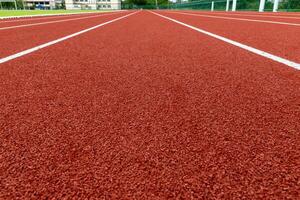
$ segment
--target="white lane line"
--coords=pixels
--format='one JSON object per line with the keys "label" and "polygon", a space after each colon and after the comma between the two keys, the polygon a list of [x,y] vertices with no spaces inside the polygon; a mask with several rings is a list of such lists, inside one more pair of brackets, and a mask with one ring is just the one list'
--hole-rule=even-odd
{"label": "white lane line", "polygon": [[[298,14],[293,13],[295,14],[282,13],[278,12],[274,14],[272,13],[260,13],[262,14],[255,12],[251,13],[247,13],[239,12],[237,13],[231,12],[231,14],[236,15],[245,15],[263,17],[277,17],[282,18],[280,17],[286,18],[299,19],[300,17],[300,15]],[[223,12],[223,13],[227,14],[224,12]]]}
{"label": "white lane line", "polygon": [[[260,12],[254,11],[250,12],[244,11],[228,12],[219,10],[217,10],[213,12],[215,12],[220,13],[236,15],[244,15],[244,14],[256,16],[270,16],[287,17],[291,16],[292,17],[300,17],[300,13],[292,12],[275,12],[277,13],[271,12]],[[211,13],[211,11],[200,11],[203,12]]]}
{"label": "white lane line", "polygon": [[245,21],[254,22],[267,23],[274,24],[287,25],[296,26],[300,26],[300,24],[295,23],[281,22],[275,21],[259,20],[250,19],[242,18],[225,17],[221,16],[206,15],[200,14],[196,14],[181,12],[175,12],[165,11],[163,12],[178,14],[187,15],[203,17],[211,18],[224,19],[232,20]]}
{"label": "white lane line", "polygon": [[[64,13],[48,14],[44,14],[34,15],[30,15],[14,16],[0,17],[0,20],[5,19],[11,19],[26,18],[42,17],[52,16],[56,16],[69,15],[84,14],[99,13],[103,12],[102,11],[100,12],[90,12],[74,13]],[[124,10],[119,10],[122,11]]]}
{"label": "white lane line", "polygon": [[[54,16],[42,17],[30,18],[26,19],[10,20],[3,20],[5,21],[0,20],[0,24],[7,23],[16,23],[21,22],[34,21],[46,19],[50,19],[63,18],[74,17],[74,15],[60,15],[58,16]],[[91,16],[91,14],[90,14],[86,16]],[[78,15],[76,16],[80,16],[82,15]]]}
{"label": "white lane line", "polygon": [[69,19],[65,19],[52,21],[41,22],[28,24],[18,25],[14,26],[0,27],[0,31],[2,30],[6,30],[11,29],[27,27],[32,26],[42,25],[56,23],[70,21],[85,19],[100,17],[105,16],[119,14],[121,13],[110,13],[108,14],[103,14],[90,16],[82,17],[73,18]]}
{"label": "white lane line", "polygon": [[[19,19],[13,20],[14,19],[8,20],[0,20],[0,24],[5,23],[13,23],[20,22],[33,21],[47,19],[63,18],[86,15],[87,16],[93,16],[96,14],[100,14],[115,13],[120,11],[110,11],[108,12],[92,12],[74,14],[64,15],[45,16],[33,17],[31,17],[23,19]],[[94,15],[92,15],[93,13]]]}
{"label": "white lane line", "polygon": [[[273,15],[260,15],[250,14],[246,14],[242,13],[244,14],[235,13],[231,12],[232,13],[225,13],[217,11],[213,12],[214,13],[208,12],[203,12],[199,11],[199,13],[210,14],[224,15],[235,16],[243,16],[258,17],[275,18],[281,18],[292,19],[296,19],[300,20],[300,16],[298,17],[289,16]],[[189,13],[198,14],[195,12],[191,12]]]}
{"label": "white lane line", "polygon": [[55,44],[63,41],[74,37],[90,31],[98,28],[103,26],[117,21],[130,16],[137,13],[138,12],[134,12],[121,17],[116,18],[112,20],[108,21],[86,29],[80,31],[55,40],[49,42],[20,52],[0,59],[0,64],[4,63],[9,61],[20,57],[26,55],[44,48]]}
{"label": "white lane line", "polygon": [[283,58],[269,53],[263,51],[246,45],[232,40],[215,34],[201,29],[187,24],[174,19],[157,13],[150,11],[148,11],[156,15],[166,19],[174,22],[183,26],[187,27],[196,31],[212,37],[225,42],[243,49],[272,60],[283,64],[296,69],[299,70],[300,70],[300,64]]}
{"label": "white lane line", "polygon": [[[271,18],[275,18],[279,19],[277,18],[290,19],[296,19],[300,20],[300,17],[288,16],[284,16],[276,15],[278,16],[272,15],[261,15],[245,14],[233,14],[232,16],[238,15],[236,16],[242,16],[257,17],[262,17]],[[219,13],[217,14],[222,14],[226,15],[227,14],[228,16],[228,13]]]}

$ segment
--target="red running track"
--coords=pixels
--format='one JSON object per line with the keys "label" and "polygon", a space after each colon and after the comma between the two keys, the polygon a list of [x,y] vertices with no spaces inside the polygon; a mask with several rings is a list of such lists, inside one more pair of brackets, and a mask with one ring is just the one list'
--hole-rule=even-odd
{"label": "red running track", "polygon": [[26,24],[38,23],[43,22],[54,21],[72,19],[77,18],[81,18],[91,16],[105,15],[111,13],[118,13],[116,12],[103,12],[99,13],[89,13],[85,14],[67,15],[50,16],[26,18],[18,19],[10,19],[0,20],[0,28],[4,27],[21,25]]}
{"label": "red running track", "polygon": [[290,26],[286,25],[270,24],[254,22],[240,21],[231,20],[225,19],[217,19],[198,16],[193,16],[180,14],[175,12],[161,11],[159,13],[172,18],[188,24],[219,35],[233,40],[256,48],[293,61],[300,63],[300,47],[299,43],[300,27]]}
{"label": "red running track", "polygon": [[245,51],[176,24],[146,11],[142,11],[119,21],[0,65],[0,153],[0,194],[2,199],[43,199],[47,198],[60,199],[65,198],[148,199],[296,199],[299,195],[299,156],[300,152],[299,123],[300,76],[297,70]]}
{"label": "red running track", "polygon": [[[2,47],[0,50],[0,58],[8,56],[12,54],[17,53],[36,46],[56,39],[79,31],[96,25],[127,14],[131,12],[123,12],[111,13],[99,14],[92,18],[88,18],[71,21],[60,22],[49,24],[44,24],[36,26],[31,26],[4,30],[0,30],[0,42]],[[73,16],[73,18],[77,18],[79,16]]]}
{"label": "red running track", "polygon": [[[294,17],[296,16],[285,16],[275,15],[277,16],[269,15],[255,15],[246,13],[242,13],[236,14],[238,13],[233,14],[232,12],[228,13],[218,12],[204,12],[200,11],[180,10],[176,11],[172,10],[167,10],[170,12],[184,13],[196,15],[195,14],[199,15],[212,16],[220,18],[224,17],[225,20],[226,16],[228,18],[232,18],[234,19],[229,19],[227,20],[242,19],[257,20],[262,22],[260,23],[264,23],[263,21],[277,22],[281,22],[290,23],[299,24],[298,26],[300,27],[300,16]],[[246,21],[247,20],[243,21],[246,22]],[[282,29],[284,27],[283,25]],[[259,22],[254,22],[257,23]]]}
{"label": "red running track", "polygon": [[[223,11],[219,11],[217,10],[212,12],[216,13],[220,13],[236,15],[248,15],[265,16],[290,16],[299,17],[300,15],[300,13],[298,12],[275,12],[277,13],[271,12],[265,12],[249,11],[237,11],[233,12],[229,11],[230,12]],[[198,11],[201,12],[211,13],[211,11]]]}

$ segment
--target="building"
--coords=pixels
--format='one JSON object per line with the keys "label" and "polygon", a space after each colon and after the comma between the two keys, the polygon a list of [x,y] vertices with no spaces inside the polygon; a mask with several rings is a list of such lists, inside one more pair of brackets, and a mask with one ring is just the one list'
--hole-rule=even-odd
{"label": "building", "polygon": [[121,0],[65,0],[65,5],[67,10],[78,9],[91,9],[96,10],[96,9],[100,10],[113,9],[121,9]]}
{"label": "building", "polygon": [[26,8],[27,9],[49,9],[62,8],[63,4],[63,0],[24,0],[24,5]]}

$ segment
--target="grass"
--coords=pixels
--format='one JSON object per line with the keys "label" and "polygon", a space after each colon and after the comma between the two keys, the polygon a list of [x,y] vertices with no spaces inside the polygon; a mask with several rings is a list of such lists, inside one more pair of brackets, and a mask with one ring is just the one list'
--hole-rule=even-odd
{"label": "grass", "polygon": [[106,11],[92,10],[0,10],[0,17],[17,16],[33,15],[48,14],[53,14],[70,13],[76,13],[93,12],[104,12]]}

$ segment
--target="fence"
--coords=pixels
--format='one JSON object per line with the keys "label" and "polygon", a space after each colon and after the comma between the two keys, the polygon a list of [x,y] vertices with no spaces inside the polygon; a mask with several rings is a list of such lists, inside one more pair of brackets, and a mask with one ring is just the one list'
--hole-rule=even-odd
{"label": "fence", "polygon": [[[194,0],[185,1],[179,0],[175,3],[169,0],[167,3],[159,4],[157,6],[154,4],[137,5],[130,3],[122,2],[121,7],[123,9],[183,9],[206,10],[214,10],[231,10],[234,8],[236,8],[232,10],[242,11],[274,11],[274,1],[275,3],[277,0]],[[300,12],[300,0],[278,0],[278,1],[278,6],[276,6],[275,12],[276,11]],[[0,0],[0,9],[15,9],[16,4],[18,9],[23,9],[24,5],[22,0]],[[56,7],[56,9],[64,9],[65,5]],[[236,1],[236,6],[234,6],[234,1]]]}
{"label": "fence", "polygon": [[[170,1],[166,4],[156,6],[155,4],[138,5],[127,3],[122,2],[122,9],[177,9],[184,10],[182,9],[193,10],[213,10],[218,10],[223,11],[221,10],[253,11],[274,11],[274,3],[277,0],[218,0],[195,0],[197,1],[190,0],[189,2],[177,0],[176,4]],[[278,0],[278,6],[275,7],[275,11],[300,11],[300,0]],[[234,1],[237,4],[234,7]]]}
{"label": "fence", "polygon": [[209,10],[218,10],[249,11],[300,11],[300,0],[279,0],[277,5],[274,8],[274,3],[276,4],[276,0],[236,0],[236,6],[232,5],[234,4],[234,0],[201,0],[203,1],[198,1],[180,2],[173,4],[172,4],[171,8],[174,9],[186,9]]}
{"label": "fence", "polygon": [[19,8],[17,6],[17,1],[15,0],[0,0],[0,7],[1,11],[3,9],[15,9]]}

